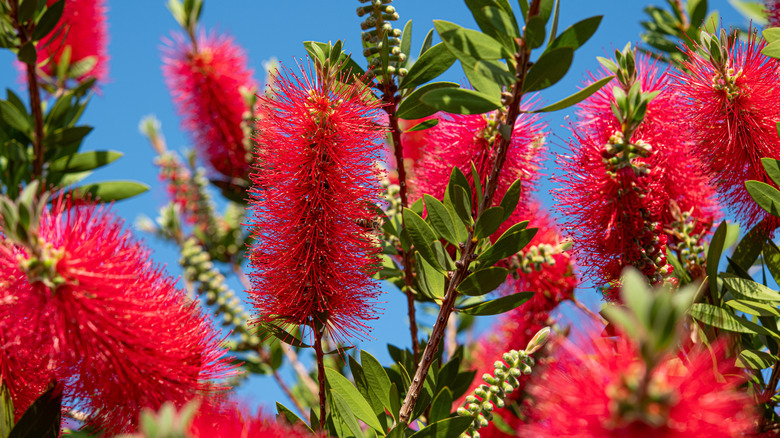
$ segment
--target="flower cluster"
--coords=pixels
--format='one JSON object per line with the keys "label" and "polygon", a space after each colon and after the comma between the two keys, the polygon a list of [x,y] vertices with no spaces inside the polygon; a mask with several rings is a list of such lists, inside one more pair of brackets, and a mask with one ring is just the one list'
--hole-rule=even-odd
{"label": "flower cluster", "polygon": [[255,188],[251,191],[254,216],[251,224],[256,241],[251,251],[253,289],[251,293],[262,320],[309,326],[322,325],[334,338],[367,332],[368,328],[364,321],[375,318],[372,303],[379,292],[370,275],[377,270],[377,247],[361,223],[370,223],[373,218],[373,206],[379,203],[379,174],[375,163],[381,148],[379,141],[385,133],[378,121],[380,107],[369,99],[359,81],[348,87],[335,87],[337,76],[331,72],[322,72],[313,79],[302,68],[300,78],[290,72],[277,78],[272,94],[261,98],[257,159],[264,164],[264,171],[251,175]]}

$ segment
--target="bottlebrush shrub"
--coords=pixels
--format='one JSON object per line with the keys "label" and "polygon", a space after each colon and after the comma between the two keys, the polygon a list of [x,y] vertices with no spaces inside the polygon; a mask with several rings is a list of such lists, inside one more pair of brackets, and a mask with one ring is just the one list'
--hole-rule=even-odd
{"label": "bottlebrush shrub", "polygon": [[330,71],[313,76],[301,66],[299,77],[287,70],[277,78],[272,93],[259,99],[261,116],[258,125],[257,161],[263,163],[263,169],[251,175],[254,186],[251,192],[253,212],[251,224],[256,242],[251,249],[252,281],[251,295],[262,321],[313,326],[320,323],[335,339],[366,333],[369,329],[365,321],[376,318],[373,302],[380,292],[369,276],[378,269],[378,246],[361,224],[370,223],[374,215],[372,207],[380,201],[379,171],[375,164],[385,132],[379,123],[380,105],[368,98],[367,89],[358,81],[349,86],[335,87],[338,76]]}
{"label": "bottlebrush shrub", "polygon": [[715,355],[701,345],[678,355],[668,355],[649,371],[636,345],[626,337],[604,338],[597,332],[591,331],[586,338],[563,342],[556,350],[545,371],[535,375],[528,389],[534,400],[529,409],[531,424],[518,429],[520,436],[537,437],[579,436],[584,437],[613,437],[636,436],[671,437],[731,437],[751,432],[756,419],[750,396],[736,389],[748,377],[743,371],[735,367],[733,358],[727,358],[722,346],[715,348]]}
{"label": "bottlebrush shrub", "polygon": [[248,133],[253,110],[246,95],[250,97],[256,88],[243,49],[236,45],[231,37],[214,33],[201,33],[197,41],[190,41],[180,34],[173,34],[173,41],[168,41],[163,54],[163,73],[177,109],[182,118],[183,128],[190,133],[196,146],[212,168],[224,176],[247,179],[250,168],[251,154],[250,139]]}
{"label": "bottlebrush shrub", "polygon": [[687,49],[688,60],[683,64],[687,71],[678,73],[676,87],[685,99],[686,111],[682,114],[691,123],[691,134],[695,142],[694,150],[704,164],[725,203],[733,210],[744,225],[750,227],[764,219],[767,231],[780,227],[780,219],[763,210],[751,197],[745,186],[745,180],[757,180],[776,187],[761,164],[761,157],[780,158],[780,143],[777,127],[780,117],[776,107],[780,94],[780,73],[778,61],[761,53],[767,42],[759,40],[754,29],[746,41],[739,41],[735,35],[727,36],[724,30],[720,37],[706,35],[701,42],[706,48],[698,44]]}
{"label": "bottlebrush shrub", "polygon": [[[90,425],[109,432],[131,431],[142,407],[158,408],[165,400],[181,404],[213,386],[209,381],[229,375],[218,333],[196,303],[175,287],[175,281],[149,262],[150,253],[123,228],[123,223],[105,208],[87,204],[76,205],[60,198],[41,216],[37,229],[33,228],[34,244],[30,247],[18,246],[4,236],[0,248],[0,314],[0,328],[11,347],[2,349],[3,382],[31,379],[34,387],[56,382],[63,384],[66,399],[88,412]],[[23,409],[32,394],[16,391],[15,398]],[[29,350],[32,346],[45,357],[45,361]]]}
{"label": "bottlebrush shrub", "polygon": [[[635,266],[654,282],[666,279],[673,269],[666,261],[666,250],[669,237],[664,230],[674,228],[673,201],[678,203],[683,211],[690,212],[698,235],[704,236],[718,215],[717,205],[695,158],[688,153],[690,133],[683,121],[684,106],[681,97],[671,89],[669,75],[646,57],[640,56],[637,63],[638,79],[642,93],[658,93],[649,103],[643,120],[630,139],[623,139],[621,123],[614,114],[611,106],[615,100],[611,85],[618,85],[615,80],[578,105],[577,122],[569,126],[574,136],[570,144],[574,154],[561,156],[559,164],[565,175],[556,179],[563,186],[554,193],[567,230],[571,233],[577,258],[587,269],[585,276],[601,285],[615,282],[625,266]],[[603,292],[608,300],[616,299],[616,287],[606,287]],[[604,75],[593,75],[594,80]]]}
{"label": "bottlebrush shrub", "polygon": [[[108,61],[109,57],[107,49],[108,39],[105,0],[65,0],[63,14],[57,27],[47,36],[40,41],[37,46],[37,62],[42,63],[47,60],[41,67],[42,72],[51,77],[58,76],[57,65],[63,61],[71,69],[65,73],[80,81],[86,78],[94,78],[101,82],[105,82],[108,78]],[[49,7],[58,0],[46,0]],[[68,77],[58,78],[64,81]]]}

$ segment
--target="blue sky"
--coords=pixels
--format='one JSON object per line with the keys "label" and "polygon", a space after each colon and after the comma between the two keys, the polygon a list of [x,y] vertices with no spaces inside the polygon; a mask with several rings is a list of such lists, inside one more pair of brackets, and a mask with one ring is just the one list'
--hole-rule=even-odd
{"label": "blue sky", "polygon": [[[95,173],[88,181],[116,179],[134,179],[152,186],[152,190],[140,196],[117,204],[115,210],[131,225],[141,214],[154,218],[158,208],[167,201],[166,194],[158,182],[157,169],[152,163],[155,153],[138,131],[138,123],[143,116],[154,113],[160,120],[169,148],[179,150],[190,146],[187,135],[179,129],[180,122],[161,74],[161,56],[162,39],[178,29],[163,0],[109,1],[108,8],[110,66],[108,83],[102,86],[100,95],[94,97],[83,120],[96,128],[86,139],[81,150],[112,149],[126,154],[121,160]],[[347,50],[355,53],[354,58],[362,63],[359,24],[361,20],[355,13],[358,1],[300,0],[296,1],[206,0],[201,22],[201,28],[231,34],[246,51],[259,84],[264,80],[263,62],[275,57],[287,65],[306,54],[301,43],[306,40],[327,41],[344,40]],[[574,92],[584,79],[587,71],[599,68],[595,56],[604,56],[629,41],[638,42],[641,29],[639,21],[644,19],[643,7],[650,3],[665,5],[663,0],[648,2],[636,0],[561,0],[560,30],[588,16],[605,15],[597,34],[575,55],[574,63],[565,79],[540,95],[543,102],[552,103]],[[477,28],[464,3],[450,0],[395,0],[394,5],[401,17],[396,27],[402,28],[407,19],[413,19],[412,53],[416,53],[434,18],[448,20],[470,28]],[[384,314],[375,324],[374,336],[379,340],[363,345],[385,363],[389,359],[384,345],[388,342],[407,348],[409,343],[404,300],[398,291],[389,291],[384,297]],[[252,379],[240,392],[241,396],[272,411],[274,399],[290,405],[271,378]],[[154,253],[155,262],[166,265],[170,275],[179,277],[178,254],[174,246],[145,236]],[[552,130],[550,156],[563,151],[568,137],[568,131],[562,127],[568,112],[562,111],[545,117]],[[12,66],[13,54],[3,50],[0,55],[0,84],[18,91],[22,88],[19,83],[17,70]],[[724,24],[746,25],[747,21],[724,0],[710,1],[711,8],[720,11]],[[547,208],[553,204],[548,193],[552,186],[545,177],[539,194]],[[457,63],[442,79],[465,82],[464,76]],[[591,288],[580,293],[581,300],[596,306],[599,298]],[[547,162],[546,175],[554,173],[552,162]],[[231,287],[240,290],[238,282],[230,278]]]}

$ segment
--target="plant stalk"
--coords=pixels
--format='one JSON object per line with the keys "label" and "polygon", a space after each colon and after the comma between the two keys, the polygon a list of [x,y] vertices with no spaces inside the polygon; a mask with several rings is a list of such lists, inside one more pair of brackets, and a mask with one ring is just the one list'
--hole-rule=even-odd
{"label": "plant stalk", "polygon": [[[418,364],[415,374],[400,411],[399,422],[407,424],[410,418],[436,352],[443,336],[457,296],[456,288],[468,274],[468,267],[473,259],[477,244],[474,238],[474,233],[472,229],[468,234],[468,238],[462,251],[461,257],[455,264],[457,268],[449,282],[440,311],[425,350]],[[528,67],[531,49],[525,45],[525,35],[519,42],[519,49],[515,56],[517,63],[517,80],[513,87],[511,99],[508,103],[509,109],[505,121],[507,126],[514,127],[515,122],[520,113],[520,105],[523,94],[523,87]],[[493,196],[497,188],[499,174],[506,160],[507,150],[512,140],[500,135],[494,162],[488,180],[483,198],[477,210],[477,217],[492,204]],[[540,0],[533,0],[528,11],[528,19],[539,14]]]}
{"label": "plant stalk", "polygon": [[312,323],[312,328],[314,332],[315,340],[313,346],[316,354],[317,368],[317,374],[319,385],[319,402],[320,406],[319,421],[320,430],[324,430],[326,415],[326,404],[325,383],[324,356],[322,346],[322,341],[324,328],[320,329],[316,327],[316,324]]}

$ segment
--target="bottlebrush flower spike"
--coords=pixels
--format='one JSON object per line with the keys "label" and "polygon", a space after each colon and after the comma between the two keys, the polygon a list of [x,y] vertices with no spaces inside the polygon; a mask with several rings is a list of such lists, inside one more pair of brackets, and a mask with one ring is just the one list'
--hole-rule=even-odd
{"label": "bottlebrush flower spike", "polygon": [[746,378],[745,372],[735,367],[733,358],[726,358],[722,348],[715,348],[715,357],[708,349],[695,349],[682,356],[667,356],[645,376],[646,366],[636,346],[624,338],[603,338],[595,331],[576,345],[570,341],[566,341],[555,349],[555,356],[544,373],[536,374],[528,388],[534,400],[528,412],[533,424],[519,428],[519,435],[531,437],[559,437],[563,436],[598,437],[650,436],[657,437],[732,437],[752,432],[756,418],[751,397],[737,388]]}
{"label": "bottlebrush flower spike", "polygon": [[300,78],[288,70],[279,76],[272,93],[259,99],[263,116],[258,123],[257,159],[264,164],[263,172],[251,175],[254,186],[251,192],[254,217],[251,223],[256,242],[251,251],[253,289],[251,294],[262,320],[309,326],[320,324],[335,338],[365,333],[369,330],[364,321],[376,318],[373,302],[380,292],[370,276],[377,268],[377,247],[360,223],[369,223],[373,217],[372,204],[378,204],[380,197],[379,173],[375,163],[380,154],[384,130],[379,123],[380,105],[369,100],[364,87],[358,80],[351,86],[335,88],[335,78],[329,73],[312,78],[302,67]]}
{"label": "bottlebrush flower spike", "polygon": [[[85,61],[85,67],[89,63],[88,58],[93,58],[94,66],[82,72],[71,71],[79,74],[76,79],[80,81],[86,78],[94,77],[99,82],[106,82],[108,73],[108,57],[107,49],[108,39],[105,0],[65,0],[63,14],[57,27],[36,45],[38,63],[48,60],[41,68],[44,73],[51,77],[55,76],[57,64],[61,61],[64,53],[70,52],[69,65],[73,67],[76,62]],[[47,0],[48,7],[58,0]],[[58,78],[63,81],[68,78]]]}
{"label": "bottlebrush flower spike", "polygon": [[196,303],[189,300],[183,292],[175,288],[175,281],[150,263],[150,253],[123,228],[123,223],[104,208],[89,204],[75,205],[60,198],[42,215],[34,235],[35,243],[27,248],[14,245],[5,237],[0,248],[0,301],[11,304],[0,306],[0,331],[12,333],[28,330],[27,339],[35,338],[35,343],[51,353],[56,366],[56,379],[66,383],[65,394],[90,415],[89,424],[112,433],[131,430],[140,410],[145,407],[157,408],[164,402],[184,403],[200,392],[211,387],[208,381],[225,375],[228,369],[224,361],[218,333]]}
{"label": "bottlebrush flower spike", "polygon": [[771,27],[776,27],[780,26],[780,0],[765,0],[765,9],[767,17],[769,23],[768,26]]}
{"label": "bottlebrush flower spike", "polygon": [[247,179],[251,163],[250,130],[252,114],[252,108],[244,94],[251,94],[256,87],[244,52],[229,36],[213,34],[200,34],[195,46],[181,34],[175,34],[164,50],[163,74],[179,113],[183,118],[182,127],[189,132],[196,146],[214,170],[228,177]]}
{"label": "bottlebrush flower spike", "polygon": [[[636,63],[635,82],[619,84],[616,80],[611,83],[625,95],[633,84],[643,94],[657,93],[647,105],[644,116],[627,124],[620,121],[611,106],[617,101],[612,87],[608,85],[579,105],[577,123],[570,126],[574,136],[571,144],[573,155],[563,156],[559,162],[566,175],[556,179],[564,186],[555,194],[559,209],[575,243],[575,253],[582,264],[590,268],[591,279],[601,284],[614,284],[625,266],[635,266],[653,282],[662,281],[672,271],[666,260],[666,248],[669,237],[663,230],[672,227],[672,200],[694,215],[703,237],[719,213],[713,195],[693,156],[686,152],[690,135],[682,119],[682,99],[669,88],[669,76],[646,57],[640,56]],[[605,297],[609,300],[616,299],[617,287],[604,288]],[[630,139],[623,138],[626,128],[630,134]]]}
{"label": "bottlebrush flower spike", "polygon": [[[483,187],[492,167],[494,159],[493,145],[498,133],[495,113],[475,115],[461,115],[436,113],[440,123],[426,131],[422,157],[415,168],[416,180],[413,187],[413,197],[420,198],[425,193],[442,200],[453,167],[459,167],[473,185],[471,163],[472,160],[482,180]],[[515,124],[505,164],[501,171],[495,197],[498,202],[516,179],[523,178],[523,195],[531,192],[539,176],[538,172],[543,156],[543,140],[545,125],[537,115],[521,114]]]}
{"label": "bottlebrush flower spike", "polygon": [[[694,150],[704,164],[725,202],[732,207],[745,226],[750,227],[764,219],[767,231],[780,227],[780,219],[763,210],[750,196],[745,186],[745,180],[757,180],[778,187],[767,175],[760,161],[763,157],[780,158],[780,141],[777,130],[780,115],[777,111],[777,103],[780,98],[780,73],[778,61],[760,53],[766,44],[764,40],[759,41],[755,30],[751,31],[747,42],[740,42],[734,34],[729,37],[723,29],[720,37],[705,34],[702,38],[706,48],[699,46],[687,49],[687,61],[683,64],[691,73],[678,73],[676,87],[686,100],[688,118],[695,143]],[[715,46],[714,52],[710,54],[710,43]]]}

